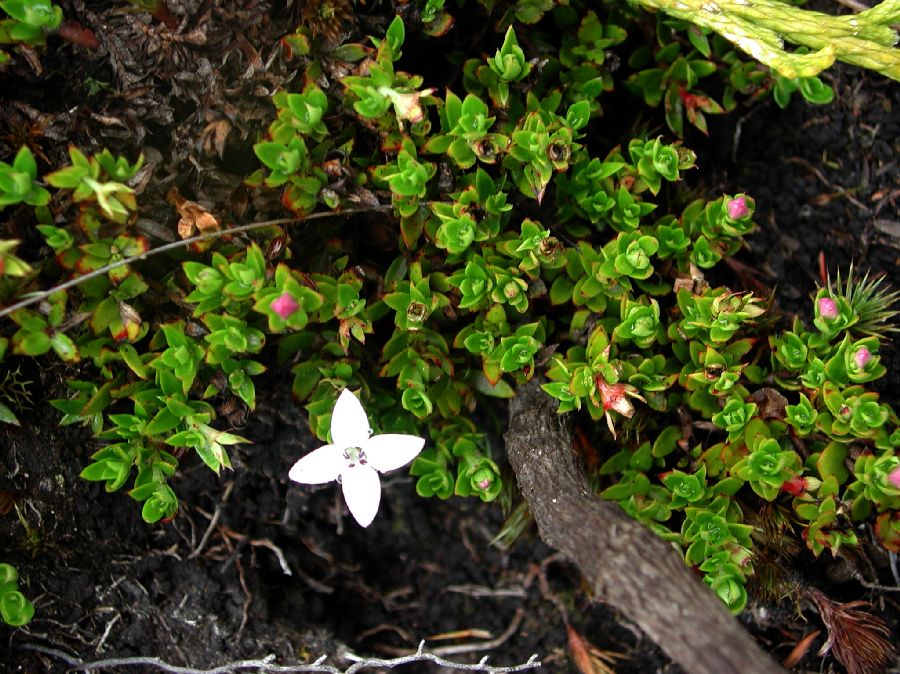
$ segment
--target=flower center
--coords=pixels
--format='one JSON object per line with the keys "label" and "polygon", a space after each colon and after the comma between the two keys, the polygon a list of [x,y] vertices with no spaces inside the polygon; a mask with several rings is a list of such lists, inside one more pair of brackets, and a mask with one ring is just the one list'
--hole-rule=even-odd
{"label": "flower center", "polygon": [[367,465],[367,459],[364,451],[358,447],[351,447],[344,450],[344,456],[348,463],[348,467],[353,468],[358,464],[361,466]]}

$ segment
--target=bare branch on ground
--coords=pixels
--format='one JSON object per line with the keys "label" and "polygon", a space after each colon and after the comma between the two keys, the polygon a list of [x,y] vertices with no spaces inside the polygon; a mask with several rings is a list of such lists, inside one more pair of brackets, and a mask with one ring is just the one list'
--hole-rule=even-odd
{"label": "bare branch on ground", "polygon": [[587,579],[599,599],[620,610],[643,630],[663,651],[690,674],[720,674],[725,671],[746,674],[775,674],[783,671],[753,639],[708,588],[693,576],[676,550],[623,511],[618,504],[598,498],[589,485],[585,472],[572,447],[572,430],[567,416],[556,413],[557,403],[542,391],[537,378],[519,389],[511,402],[509,428],[505,437],[507,453],[521,491],[535,519],[542,540],[574,562]]}

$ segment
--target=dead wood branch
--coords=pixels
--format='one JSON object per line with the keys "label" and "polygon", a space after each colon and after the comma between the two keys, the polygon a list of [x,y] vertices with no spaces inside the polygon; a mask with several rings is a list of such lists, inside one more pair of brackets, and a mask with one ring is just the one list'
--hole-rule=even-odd
{"label": "dead wood branch", "polygon": [[509,428],[505,438],[507,452],[521,491],[535,519],[543,541],[570,558],[589,581],[598,598],[620,610],[690,674],[721,674],[726,671],[747,674],[772,674],[784,671],[761,649],[715,596],[688,570],[678,552],[624,512],[617,504],[597,498],[590,488],[583,468],[572,449],[572,432],[565,416],[556,413],[557,403],[540,389],[537,379],[520,388],[511,404]]}

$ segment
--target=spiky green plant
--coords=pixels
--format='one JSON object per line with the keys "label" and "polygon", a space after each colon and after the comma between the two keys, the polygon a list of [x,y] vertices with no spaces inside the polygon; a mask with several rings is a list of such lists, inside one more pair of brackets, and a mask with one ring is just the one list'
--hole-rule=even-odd
{"label": "spiky green plant", "polygon": [[832,298],[842,298],[848,302],[858,320],[850,328],[851,332],[867,336],[885,337],[900,332],[895,319],[900,315],[900,311],[893,309],[900,301],[900,291],[891,289],[885,282],[885,276],[870,279],[868,272],[860,278],[855,274],[852,263],[844,280],[839,270],[834,281],[829,277],[827,283],[827,291]]}

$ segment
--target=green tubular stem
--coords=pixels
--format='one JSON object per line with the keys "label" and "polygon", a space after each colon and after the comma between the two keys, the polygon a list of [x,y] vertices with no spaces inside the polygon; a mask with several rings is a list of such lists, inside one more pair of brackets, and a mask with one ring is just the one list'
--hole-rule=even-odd
{"label": "green tubular stem", "polygon": [[[638,5],[661,11],[672,16],[715,31],[758,60],[787,78],[814,76],[838,60],[869,69],[900,82],[900,51],[894,47],[899,36],[890,26],[900,22],[900,0],[885,0],[877,6],[856,15],[834,16],[792,6],[778,0],[634,0]],[[784,50],[783,40],[814,50],[807,54],[790,53]]]}

